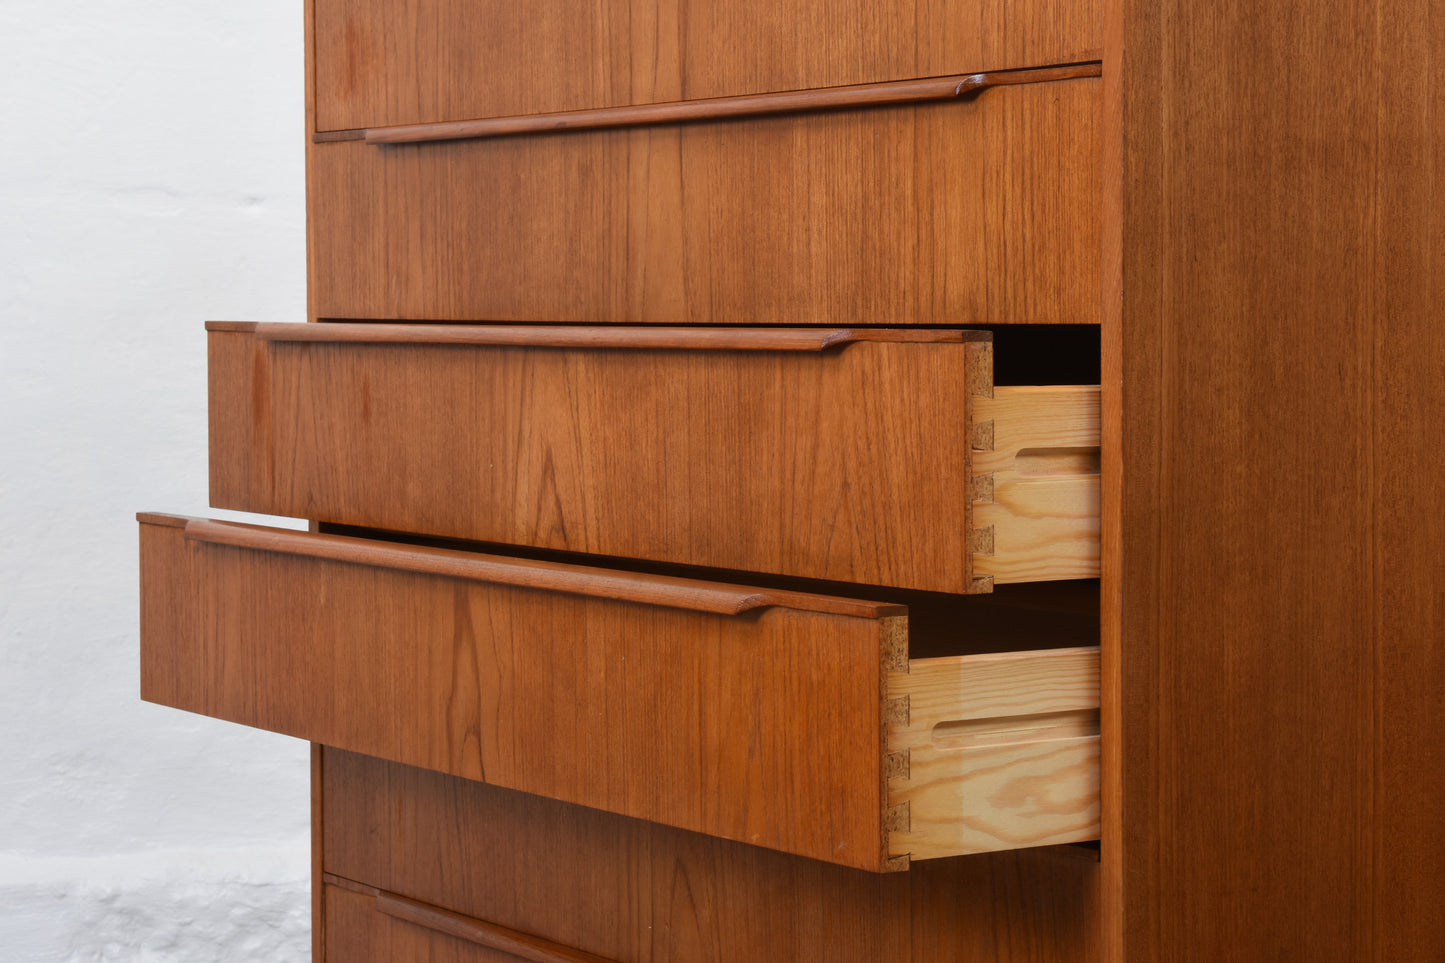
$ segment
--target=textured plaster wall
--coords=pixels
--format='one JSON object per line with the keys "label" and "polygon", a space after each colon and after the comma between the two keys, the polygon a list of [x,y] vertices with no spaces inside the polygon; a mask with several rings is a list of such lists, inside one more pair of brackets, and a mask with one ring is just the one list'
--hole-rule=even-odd
{"label": "textured plaster wall", "polygon": [[302,3],[298,0],[5,0],[0,5],[0,961],[283,961],[309,958],[307,761],[303,743],[144,704],[138,700],[136,510],[206,512],[205,318],[304,320]]}

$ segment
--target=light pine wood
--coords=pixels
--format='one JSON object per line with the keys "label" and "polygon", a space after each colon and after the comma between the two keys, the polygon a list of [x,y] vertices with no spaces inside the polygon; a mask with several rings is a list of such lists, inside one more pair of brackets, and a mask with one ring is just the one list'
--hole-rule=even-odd
{"label": "light pine wood", "polygon": [[[967,417],[975,392],[987,391],[991,368],[984,332],[867,329],[695,332],[547,329],[539,335],[557,347],[530,348],[531,331],[511,329],[521,346],[437,343],[351,344],[352,336],[392,337],[362,325],[318,324],[210,332],[211,502],[219,507],[406,532],[730,569],[955,592],[974,589],[970,573]],[[502,341],[495,328],[417,326],[402,342],[440,329],[444,341],[470,340],[472,330]],[[340,340],[318,344],[255,340],[264,330],[295,337],[300,329]],[[781,341],[806,351],[735,351],[736,346],[775,346]],[[616,344],[671,345],[683,350],[613,350]]]}
{"label": "light pine wood", "polygon": [[1098,386],[1008,386],[975,400],[971,435],[973,484],[974,578],[1003,583],[1099,577],[1100,495],[1099,472],[1100,416]]}
{"label": "light pine wood", "polygon": [[[359,881],[476,918],[610,958],[645,963],[775,960],[814,963],[1088,963],[1097,960],[1096,860],[1064,857],[1058,848],[915,863],[909,872],[876,875],[524,795],[328,748],[325,752],[326,860],[330,876]],[[357,954],[335,959],[366,960],[349,928],[331,927],[337,947],[358,947]]]}
{"label": "light pine wood", "polygon": [[386,147],[353,141],[310,146],[310,286],[314,319],[496,322],[935,325],[1096,322],[1100,316],[1098,78],[1001,87],[975,99],[936,104],[815,113],[748,120]]}
{"label": "light pine wood", "polygon": [[425,123],[810,89],[1095,60],[1101,43],[1098,0],[931,0],[845,5],[819,0],[780,4],[756,0],[704,0],[700,2],[613,0],[586,6],[546,0],[520,5],[494,0],[460,3],[401,3],[394,0],[316,0],[314,34],[316,130],[328,130]]}
{"label": "light pine wood", "polygon": [[1099,831],[1098,761],[1099,649],[1081,648],[915,660],[887,674],[888,695],[896,707],[888,733],[889,762],[888,805],[897,827],[890,833],[889,854],[914,860],[1097,838]]}
{"label": "light pine wood", "polygon": [[[420,125],[366,128],[358,138],[375,145],[413,143],[580,130],[744,118],[811,111],[883,106],[977,96],[991,87],[1101,76],[1101,64],[1094,63],[883,83],[623,107],[491,118]],[[315,134],[317,143],[356,138],[351,131]]]}

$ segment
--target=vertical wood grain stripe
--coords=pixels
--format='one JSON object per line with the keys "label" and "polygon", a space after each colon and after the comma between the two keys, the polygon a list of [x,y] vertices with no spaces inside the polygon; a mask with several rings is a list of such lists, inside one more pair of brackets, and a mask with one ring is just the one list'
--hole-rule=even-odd
{"label": "vertical wood grain stripe", "polygon": [[533,963],[615,963],[608,959],[492,923],[445,910],[380,890],[375,899],[376,910],[402,921],[510,954]]}
{"label": "vertical wood grain stripe", "polygon": [[367,128],[362,136],[369,145],[403,144],[591,129],[656,125],[946,100],[977,94],[991,87],[1102,76],[1102,64],[1097,62],[1031,69],[987,72],[936,78],[650,104],[423,124]]}

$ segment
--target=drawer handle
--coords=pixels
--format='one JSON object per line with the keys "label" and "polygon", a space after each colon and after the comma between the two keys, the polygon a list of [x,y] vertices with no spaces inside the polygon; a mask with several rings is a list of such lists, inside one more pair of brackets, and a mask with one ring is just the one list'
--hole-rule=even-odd
{"label": "drawer handle", "polygon": [[[632,602],[723,615],[739,615],[761,608],[776,607],[865,618],[877,618],[906,614],[903,606],[662,576],[416,546],[402,546],[385,541],[302,532],[193,518],[183,520],[186,541],[335,561],[594,598]],[[140,519],[155,524],[175,524],[161,516],[145,515]]]}
{"label": "drawer handle", "polygon": [[615,963],[615,961],[495,924],[438,908],[384,891],[378,891],[374,902],[378,911],[395,919],[503,952],[534,963]]}
{"label": "drawer handle", "polygon": [[951,343],[988,340],[990,335],[982,331],[866,328],[775,328],[596,326],[522,324],[508,325],[450,325],[328,322],[301,323],[206,322],[207,332],[249,333],[261,341],[308,343],[450,345],[589,349],[779,351],[816,352],[857,342]]}
{"label": "drawer handle", "polygon": [[933,726],[932,742],[936,749],[970,749],[1039,742],[1048,740],[1086,738],[1100,734],[1099,709],[1083,709],[1030,714],[1008,717],[942,721]]}
{"label": "drawer handle", "polygon": [[[1040,68],[989,72],[936,78],[637,105],[412,125],[370,128],[358,133],[370,145],[391,145],[593,129],[659,125],[946,100],[973,95],[991,87],[1101,76],[1100,62]],[[336,140],[335,132],[317,134],[317,140]]]}

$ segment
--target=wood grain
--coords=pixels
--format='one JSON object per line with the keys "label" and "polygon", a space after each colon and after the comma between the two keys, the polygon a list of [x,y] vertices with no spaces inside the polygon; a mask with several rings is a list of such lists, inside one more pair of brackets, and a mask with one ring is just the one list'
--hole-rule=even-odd
{"label": "wood grain", "polygon": [[502,927],[382,891],[375,895],[375,911],[389,917],[488,948],[500,950],[515,958],[540,963],[614,963],[601,957]]}
{"label": "wood grain", "polygon": [[262,341],[297,343],[358,344],[406,344],[539,347],[650,350],[665,349],[727,351],[794,351],[817,352],[861,342],[892,343],[957,343],[990,341],[989,333],[976,330],[856,328],[660,327],[543,325],[443,325],[328,322],[324,324],[232,322],[206,322],[207,332],[248,333]]}
{"label": "wood grain", "polygon": [[1101,45],[1098,0],[1036,0],[1007,4],[997,0],[932,0],[841,5],[822,0],[777,4],[756,0],[704,0],[700,2],[613,0],[585,7],[549,0],[519,6],[495,0],[465,3],[401,3],[385,0],[316,0],[314,15],[316,130],[413,124],[810,89],[1094,60]]}
{"label": "wood grain", "polygon": [[1096,959],[1095,885],[1099,863],[1059,857],[1049,850],[960,858],[915,864],[908,874],[872,874],[767,851],[328,749],[326,753],[327,871],[607,957],[644,963],[694,963],[698,961],[787,960],[799,963],[1087,963]]}
{"label": "wood grain", "polygon": [[314,319],[496,322],[937,325],[1097,322],[1100,313],[1098,259],[1098,79],[1006,86],[971,101],[636,129],[375,148],[355,141],[310,146],[310,283]]}
{"label": "wood grain", "polygon": [[[904,606],[704,581],[434,548],[193,518],[183,525],[186,540],[211,545],[251,549],[281,556],[335,561],[395,571],[593,598],[617,600],[724,615],[738,615],[770,606],[864,618],[907,614]],[[158,523],[167,527],[177,527],[169,520]],[[145,515],[141,521],[149,522],[158,516]]]}
{"label": "wood grain", "polygon": [[972,523],[975,531],[973,577],[999,583],[1094,578],[1099,576],[1099,449],[1100,439],[1099,386],[1005,386],[974,401],[971,463],[974,499]]}
{"label": "wood grain", "polygon": [[[980,73],[958,76],[752,95],[575,111],[488,118],[441,123],[367,128],[359,136],[372,145],[415,143],[620,127],[631,127],[744,118],[815,111],[884,106],[978,96],[991,87],[1101,76],[1101,64],[1092,63],[1043,68]],[[329,132],[315,135],[316,143],[353,138],[355,132]]]}
{"label": "wood grain", "polygon": [[[257,342],[241,331],[212,330],[210,337],[211,502],[220,507],[399,531],[730,569],[955,592],[970,592],[967,416],[974,391],[987,388],[987,342],[902,343],[862,341],[823,352],[620,350]],[[321,331],[366,325],[298,325]],[[834,334],[807,332],[820,345]],[[974,331],[926,337],[980,337]]]}
{"label": "wood grain", "polygon": [[1094,839],[1099,833],[1098,772],[1098,649],[1082,648],[914,660],[887,675],[889,699],[907,698],[907,721],[890,727],[887,747],[900,768],[889,779],[888,806],[908,806],[907,827],[890,832],[890,856],[909,855],[913,861],[941,856]]}
{"label": "wood grain", "polygon": [[1113,4],[1125,66],[1118,113],[1121,144],[1121,305],[1105,382],[1120,381],[1119,574],[1104,585],[1120,599],[1118,685],[1121,956],[1133,960],[1435,960],[1445,942],[1445,848],[1438,819],[1445,794],[1441,566],[1445,340],[1439,324],[1445,274],[1445,204],[1441,193],[1445,12],[1425,0],[1321,3],[1262,16],[1235,3],[1125,3]]}
{"label": "wood grain", "polygon": [[1445,808],[1445,561],[1445,335],[1439,323],[1445,306],[1445,16],[1439,5],[1412,0],[1382,6],[1376,22],[1383,57],[1372,115],[1379,137],[1374,189],[1377,215],[1371,265],[1374,315],[1370,367],[1373,402],[1371,503],[1374,612],[1372,774],[1373,839],[1369,856],[1374,882],[1370,908],[1376,959],[1425,960],[1445,946],[1445,846],[1440,817]]}
{"label": "wood grain", "polygon": [[883,868],[880,708],[883,639],[897,632],[891,619],[860,618],[774,607],[734,617],[579,596],[188,540],[184,528],[142,523],[142,697],[150,701],[486,782],[821,859],[875,870]]}
{"label": "wood grain", "polygon": [[547,963],[572,963],[579,960],[600,961],[604,958],[588,955],[557,956],[523,955],[461,939],[431,929],[415,926],[377,911],[375,895],[364,888],[321,884],[318,879],[316,886],[332,924],[327,931],[323,955],[316,958],[337,963],[397,963],[404,961],[426,961],[430,963],[516,963],[520,959]]}

